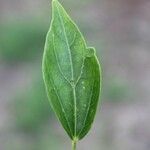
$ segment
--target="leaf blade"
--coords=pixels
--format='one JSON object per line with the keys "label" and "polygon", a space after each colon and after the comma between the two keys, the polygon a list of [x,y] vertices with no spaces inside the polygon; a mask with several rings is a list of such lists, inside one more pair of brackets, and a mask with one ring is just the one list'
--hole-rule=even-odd
{"label": "leaf blade", "polygon": [[[92,48],[87,48],[86,43],[81,33],[78,28],[70,18],[64,9],[61,5],[57,0],[53,0],[53,14],[52,21],[49,32],[48,32],[45,45],[43,59],[43,65],[42,67],[43,71],[43,75],[48,97],[55,113],[64,128],[72,140],[75,139],[82,139],[88,132],[93,122],[96,111],[98,100],[101,82],[100,67],[95,54],[95,50]],[[83,85],[83,82],[87,84]]]}

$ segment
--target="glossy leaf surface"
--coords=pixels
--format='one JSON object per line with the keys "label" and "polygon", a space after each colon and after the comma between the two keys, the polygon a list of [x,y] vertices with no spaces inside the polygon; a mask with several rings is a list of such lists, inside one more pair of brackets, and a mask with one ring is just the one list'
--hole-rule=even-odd
{"label": "glossy leaf surface", "polygon": [[100,67],[99,63],[96,57],[94,48],[87,47],[84,39],[82,35],[76,25],[75,25],[59,2],[57,0],[53,0],[52,5],[52,20],[51,24],[46,40],[43,59],[43,75],[46,88],[49,100],[52,107],[56,115],[60,121],[62,125],[72,140],[79,140],[83,138],[88,132],[93,122],[98,102],[101,82]]}

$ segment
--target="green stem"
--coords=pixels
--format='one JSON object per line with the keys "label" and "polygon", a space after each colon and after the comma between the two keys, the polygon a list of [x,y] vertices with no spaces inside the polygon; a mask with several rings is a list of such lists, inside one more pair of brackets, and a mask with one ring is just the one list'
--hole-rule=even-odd
{"label": "green stem", "polygon": [[74,140],[72,142],[72,150],[76,150],[76,146],[77,142],[78,141]]}

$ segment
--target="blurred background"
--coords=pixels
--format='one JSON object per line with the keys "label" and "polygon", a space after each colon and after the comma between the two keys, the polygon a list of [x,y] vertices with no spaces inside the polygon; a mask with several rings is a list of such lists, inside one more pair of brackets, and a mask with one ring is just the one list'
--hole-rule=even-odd
{"label": "blurred background", "polygon": [[[101,99],[101,105],[98,110],[93,127],[89,134],[78,144],[78,150],[150,150],[150,0],[69,0],[60,0],[72,18],[78,25],[86,39],[89,46],[95,46],[102,65],[103,73],[103,85]],[[51,18],[51,4],[50,0],[0,0],[0,150],[71,150],[71,142],[52,112],[47,99],[42,79],[41,66],[42,56],[45,39],[46,34],[48,30]]]}

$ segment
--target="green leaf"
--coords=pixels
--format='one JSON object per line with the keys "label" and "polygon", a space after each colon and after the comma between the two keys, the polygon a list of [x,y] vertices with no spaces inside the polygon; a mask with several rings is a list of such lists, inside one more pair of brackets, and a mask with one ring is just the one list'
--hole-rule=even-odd
{"label": "green leaf", "polygon": [[100,66],[96,56],[94,48],[87,47],[84,39],[82,35],[77,27],[67,14],[65,10],[57,0],[53,0],[52,7],[52,20],[50,28],[47,35],[44,52],[43,61],[43,72],[44,80],[49,100],[52,107],[62,125],[72,140],[79,140],[83,138],[87,134],[90,129],[93,122],[96,111],[97,106],[99,97],[101,81]]}

